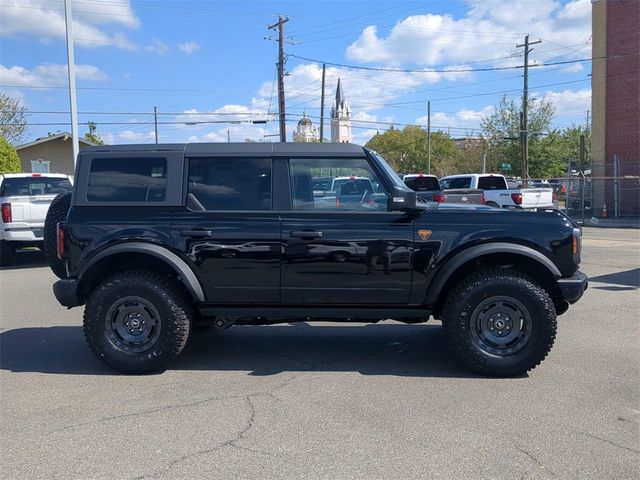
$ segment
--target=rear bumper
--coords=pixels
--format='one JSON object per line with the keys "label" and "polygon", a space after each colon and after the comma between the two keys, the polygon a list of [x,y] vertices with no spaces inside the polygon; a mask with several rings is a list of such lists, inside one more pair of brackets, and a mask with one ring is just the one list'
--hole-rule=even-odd
{"label": "rear bumper", "polygon": [[8,228],[3,231],[3,239],[7,241],[22,242],[36,242],[43,241],[43,228]]}
{"label": "rear bumper", "polygon": [[84,303],[80,301],[78,294],[78,281],[75,279],[61,279],[53,284],[53,294],[61,305],[70,308],[82,305]]}
{"label": "rear bumper", "polygon": [[578,301],[582,297],[584,292],[588,287],[588,279],[587,275],[580,271],[576,271],[572,277],[559,279],[558,284],[559,287],[565,300],[572,304]]}

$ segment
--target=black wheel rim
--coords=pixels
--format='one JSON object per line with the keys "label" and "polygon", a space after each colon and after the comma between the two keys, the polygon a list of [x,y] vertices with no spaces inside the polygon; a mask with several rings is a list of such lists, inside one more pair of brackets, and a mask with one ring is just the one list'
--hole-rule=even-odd
{"label": "black wheel rim", "polygon": [[139,353],[149,349],[156,342],[160,335],[161,327],[160,315],[157,310],[150,302],[143,298],[135,296],[129,296],[120,299],[110,307],[105,318],[105,330],[108,338],[113,345],[121,350],[131,353]]}
{"label": "black wheel rim", "polygon": [[521,350],[527,343],[532,333],[532,320],[528,309],[519,301],[513,298],[504,296],[496,296],[484,300],[476,307],[472,315],[471,330],[472,338],[478,347],[489,353],[502,356],[511,355]]}

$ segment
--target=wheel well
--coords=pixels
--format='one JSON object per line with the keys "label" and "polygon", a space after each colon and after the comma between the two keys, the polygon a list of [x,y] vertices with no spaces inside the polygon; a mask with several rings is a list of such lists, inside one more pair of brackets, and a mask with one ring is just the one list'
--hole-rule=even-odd
{"label": "wheel well", "polygon": [[468,261],[457,268],[451,276],[447,279],[440,292],[433,309],[433,314],[434,318],[439,318],[448,294],[455,285],[463,278],[472,272],[480,268],[491,267],[509,268],[520,272],[528,276],[543,287],[550,295],[559,313],[562,313],[567,309],[562,300],[561,293],[557,285],[556,279],[551,271],[538,261],[527,256],[510,253],[495,253],[479,256]]}
{"label": "wheel well", "polygon": [[98,261],[87,270],[82,277],[79,287],[79,291],[83,299],[102,281],[113,274],[123,271],[130,270],[149,270],[158,273],[163,274],[178,280],[178,283],[184,288],[188,295],[192,298],[191,294],[176,271],[168,264],[155,256],[139,252],[124,252],[108,256]]}

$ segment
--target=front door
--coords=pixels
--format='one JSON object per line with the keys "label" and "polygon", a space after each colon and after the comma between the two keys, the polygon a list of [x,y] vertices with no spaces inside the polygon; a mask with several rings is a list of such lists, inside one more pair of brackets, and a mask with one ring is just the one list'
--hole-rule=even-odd
{"label": "front door", "polygon": [[187,207],[175,209],[172,222],[172,243],[174,247],[184,252],[196,267],[208,301],[214,303],[279,303],[281,244],[279,216],[272,211],[272,160],[268,158],[189,158],[188,163]]}
{"label": "front door", "polygon": [[[348,159],[290,159],[292,211],[282,215],[282,304],[304,303],[329,305],[404,304],[408,303],[411,286],[413,239],[412,223],[409,217],[400,212],[388,212],[389,194],[366,158]],[[325,184],[333,184],[333,190],[314,190],[313,185],[321,178],[325,178]],[[332,182],[326,182],[326,177],[332,177]]]}

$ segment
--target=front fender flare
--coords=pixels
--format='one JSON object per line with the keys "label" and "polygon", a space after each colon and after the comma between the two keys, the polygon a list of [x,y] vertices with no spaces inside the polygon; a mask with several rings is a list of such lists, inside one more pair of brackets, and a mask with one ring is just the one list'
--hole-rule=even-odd
{"label": "front fender flare", "polygon": [[561,278],[561,273],[557,267],[550,259],[540,252],[530,247],[512,243],[498,242],[490,243],[473,246],[457,254],[440,267],[435,274],[429,284],[426,300],[426,305],[432,305],[436,303],[446,282],[455,272],[460,267],[469,261],[488,254],[503,253],[514,254],[524,256],[536,261],[543,266],[556,278]]}
{"label": "front fender flare", "polygon": [[164,262],[172,268],[179,276],[182,282],[195,300],[199,302],[205,302],[205,296],[201,285],[196,275],[186,262],[177,255],[164,247],[154,244],[142,242],[127,242],[107,247],[91,259],[78,273],[78,280],[81,281],[84,275],[96,264],[107,257],[122,253],[140,253],[152,256]]}

